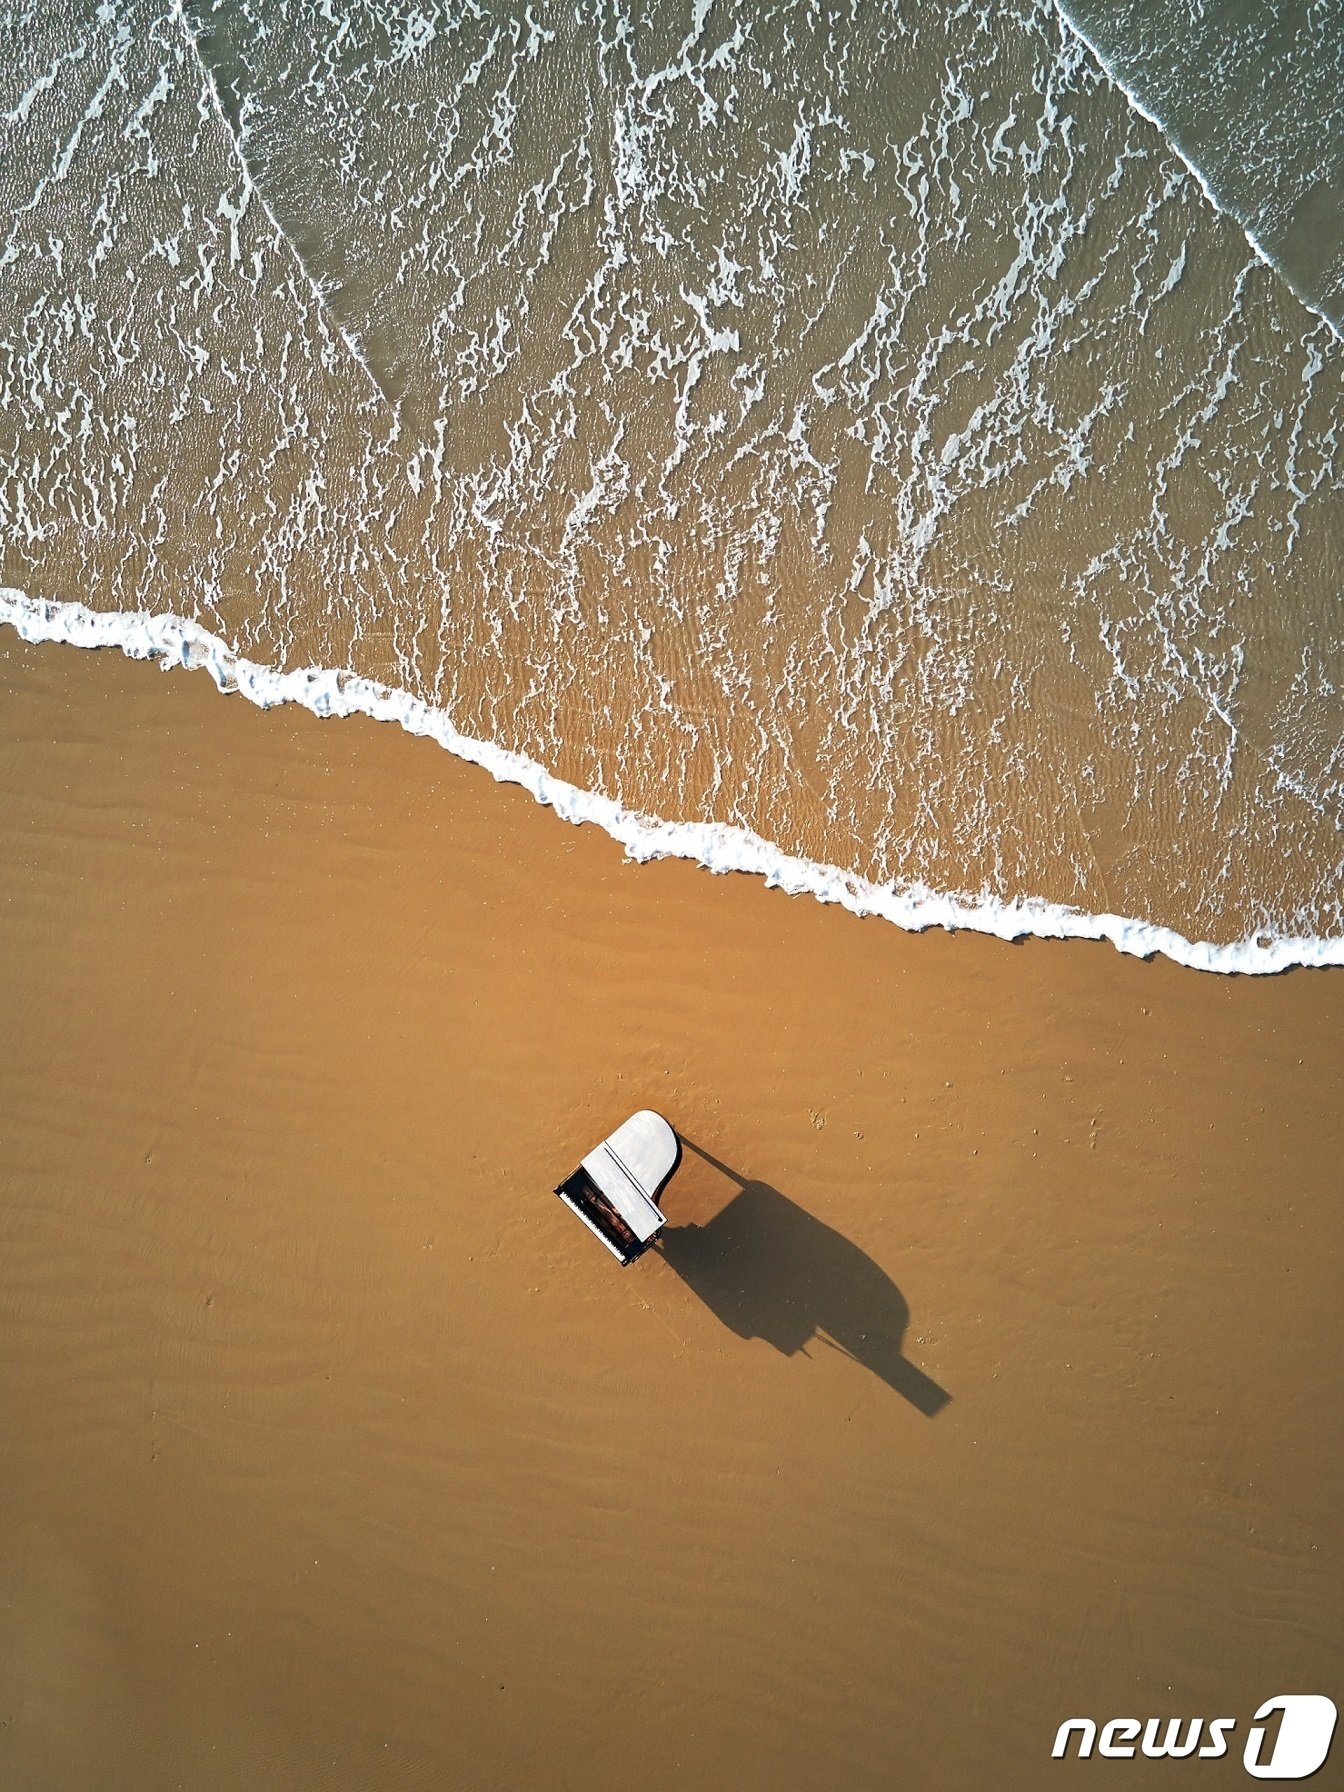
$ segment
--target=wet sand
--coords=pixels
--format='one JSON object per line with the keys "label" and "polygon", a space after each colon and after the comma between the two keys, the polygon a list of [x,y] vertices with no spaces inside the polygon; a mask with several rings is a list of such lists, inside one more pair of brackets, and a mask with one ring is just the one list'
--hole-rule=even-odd
{"label": "wet sand", "polygon": [[[1122,959],[1108,947],[916,936],[675,862],[634,869],[612,843],[390,728],[226,701],[204,679],[63,648],[26,648],[0,638],[0,1252],[0,1783],[10,1792],[427,1788],[963,1791],[1091,1783],[1235,1785],[1254,1707],[1279,1692],[1340,1692],[1344,1330],[1339,1323],[1344,977],[1329,972],[1235,981]],[[663,1109],[694,1146],[667,1193],[667,1247],[624,1273],[548,1191],[604,1131],[643,1104]],[[1235,1716],[1231,1755],[1221,1761],[1051,1764],[1055,1727],[1071,1716]]]}

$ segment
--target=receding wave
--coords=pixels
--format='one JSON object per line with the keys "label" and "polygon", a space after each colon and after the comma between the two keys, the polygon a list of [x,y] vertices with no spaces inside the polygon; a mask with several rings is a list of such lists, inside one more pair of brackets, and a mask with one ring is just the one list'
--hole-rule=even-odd
{"label": "receding wave", "polygon": [[222,693],[239,693],[262,709],[293,702],[320,718],[362,715],[427,738],[503,783],[519,785],[570,824],[592,823],[621,845],[630,859],[643,862],[667,857],[695,861],[713,873],[737,872],[760,876],[767,885],[843,907],[855,915],[880,917],[914,933],[933,927],[971,931],[1011,941],[1027,938],[1109,940],[1120,952],[1145,959],[1160,954],[1188,968],[1225,973],[1271,974],[1298,967],[1344,964],[1344,941],[1261,937],[1221,947],[1123,916],[1086,913],[1025,896],[1007,904],[991,896],[951,895],[923,889],[876,886],[839,867],[792,857],[748,830],[714,823],[686,823],[631,811],[596,793],[578,788],[522,755],[460,733],[449,717],[419,699],[336,668],[304,668],[283,672],[244,658],[196,623],[173,615],[98,612],[76,603],[41,600],[0,588],[0,619],[28,642],[56,642],[87,648],[112,647],[134,659],[157,661],[162,669],[203,669]]}

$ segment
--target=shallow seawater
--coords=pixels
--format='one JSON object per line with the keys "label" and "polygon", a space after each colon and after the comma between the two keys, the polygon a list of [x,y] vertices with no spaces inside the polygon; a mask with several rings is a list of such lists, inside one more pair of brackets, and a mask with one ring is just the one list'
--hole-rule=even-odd
{"label": "shallow seawater", "polygon": [[[1253,965],[1259,940],[1290,939],[1289,957],[1342,949],[1340,424],[1344,416],[1330,168],[1303,145],[1331,141],[1323,50],[1344,40],[1328,7],[1257,40],[1264,61],[1184,95],[1187,37],[1132,9],[939,6],[498,7],[109,4],[7,11],[3,51],[0,517],[4,583],[36,598],[186,618],[259,666],[346,668],[443,711],[454,727],[626,809],[677,822],[748,830],[788,857],[895,892],[911,914],[949,894],[989,914],[1021,902],[1126,918],[1229,949],[1209,962]],[[1316,134],[1283,122],[1285,91]]]}

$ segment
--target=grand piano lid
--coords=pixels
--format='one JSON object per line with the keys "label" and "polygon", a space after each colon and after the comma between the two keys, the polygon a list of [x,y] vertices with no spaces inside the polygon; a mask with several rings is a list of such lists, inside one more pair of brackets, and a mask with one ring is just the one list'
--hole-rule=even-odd
{"label": "grand piano lid", "polygon": [[663,1224],[665,1218],[656,1205],[657,1194],[678,1163],[679,1149],[678,1139],[671,1125],[653,1110],[642,1110],[631,1117],[582,1160],[582,1167],[642,1243],[648,1240]]}

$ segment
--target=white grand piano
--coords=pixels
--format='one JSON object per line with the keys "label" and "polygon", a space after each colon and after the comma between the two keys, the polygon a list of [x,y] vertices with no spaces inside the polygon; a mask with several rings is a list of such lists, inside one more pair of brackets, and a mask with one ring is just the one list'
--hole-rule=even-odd
{"label": "white grand piano", "polygon": [[657,1204],[657,1196],[679,1163],[680,1145],[673,1127],[653,1110],[640,1110],[584,1157],[579,1168],[554,1191],[623,1264],[627,1266],[645,1251],[666,1222]]}

